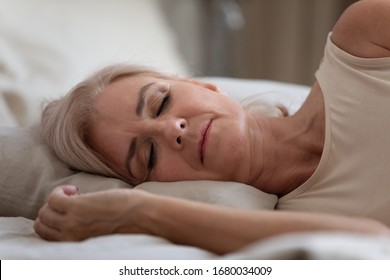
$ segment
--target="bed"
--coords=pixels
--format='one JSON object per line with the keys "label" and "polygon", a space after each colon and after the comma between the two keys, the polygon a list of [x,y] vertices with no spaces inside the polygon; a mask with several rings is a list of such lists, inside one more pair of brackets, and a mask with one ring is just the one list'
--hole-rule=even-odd
{"label": "bed", "polygon": [[[80,242],[49,242],[41,239],[33,231],[33,221],[51,190],[59,184],[77,184],[83,193],[111,188],[131,188],[127,184],[119,180],[73,171],[55,157],[39,139],[36,126],[43,101],[59,96],[88,73],[100,66],[115,61],[133,61],[146,64],[175,73],[190,74],[191,70],[184,62],[175,46],[175,37],[166,24],[155,1],[115,1],[115,5],[107,7],[100,2],[86,0],[76,2],[35,0],[31,1],[1,1],[0,25],[0,107],[0,259],[205,259],[390,259],[390,239],[371,238],[367,236],[324,232],[281,235],[255,243],[230,254],[220,255],[195,247],[174,244],[162,238],[145,235],[129,235],[119,234],[93,238]],[[151,182],[142,184],[136,187],[154,193],[198,201],[226,207],[273,210],[277,202],[277,197],[260,191],[249,186],[232,182],[190,181],[186,182],[164,183]],[[262,80],[249,80],[215,77],[201,77],[201,79],[214,83],[238,101],[253,94],[262,93],[265,101],[274,104],[283,103],[291,113],[295,112],[303,102],[310,89],[305,86]],[[124,37],[122,32],[110,32],[115,24],[131,26],[135,22],[142,27],[142,32],[136,28],[129,29],[132,36]],[[157,36],[152,39],[159,42],[157,51],[151,47],[153,43],[144,38],[143,34],[150,31]],[[97,20],[110,14],[110,20],[102,23]],[[17,19],[13,16],[16,12],[20,15]],[[134,40],[123,39],[130,37]]]}
{"label": "bed", "polygon": [[[119,180],[69,170],[66,165],[59,161],[39,140],[35,127],[22,128],[18,127],[1,127],[0,132],[0,167],[1,173],[0,186],[1,190],[0,197],[0,259],[7,259],[390,259],[390,239],[378,239],[365,236],[337,233],[307,233],[279,236],[255,243],[234,253],[221,256],[198,248],[173,244],[162,238],[144,235],[125,235],[121,234],[91,238],[86,241],[59,243],[42,240],[33,232],[33,221],[51,189],[60,184],[77,184],[83,193],[111,188],[131,188],[127,184]],[[251,209],[274,209],[278,197],[260,191],[252,187],[234,182],[189,181],[187,182],[163,183],[151,182],[142,184],[136,187],[154,193],[187,199],[228,207]],[[215,83],[233,96],[256,91],[267,92],[271,89],[276,90],[267,94],[269,102],[284,102],[292,110],[297,107],[307,94],[308,87],[268,81],[248,80],[209,77],[204,79]]]}

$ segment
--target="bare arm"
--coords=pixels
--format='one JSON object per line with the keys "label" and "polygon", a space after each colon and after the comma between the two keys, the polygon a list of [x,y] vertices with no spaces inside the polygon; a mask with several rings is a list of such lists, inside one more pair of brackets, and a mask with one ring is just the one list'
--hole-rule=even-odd
{"label": "bare arm", "polygon": [[151,196],[143,206],[143,210],[138,213],[143,226],[153,234],[164,237],[176,243],[183,244],[188,244],[203,248],[219,253],[225,253],[236,250],[257,240],[284,233],[312,231],[341,231],[372,234],[376,234],[388,232],[387,228],[374,221],[366,219],[338,217],[329,215],[274,211],[252,211],[218,207],[198,203],[158,196]]}
{"label": "bare arm", "polygon": [[149,194],[142,191],[132,190],[116,190],[80,196],[67,196],[61,188],[57,188],[52,194],[47,205],[41,211],[35,225],[36,232],[43,237],[50,240],[81,240],[92,236],[115,233],[145,233],[163,237],[175,243],[196,246],[218,253],[227,253],[238,249],[257,240],[283,233],[313,231],[339,231],[372,234],[388,234],[388,228],[373,220],[340,217],[320,214],[310,214],[287,212],[265,211],[247,211],[221,207],[172,198]]}
{"label": "bare arm", "polygon": [[380,57],[386,57],[390,56],[390,1],[386,0],[361,0],[352,5],[345,11],[336,24],[333,30],[332,38],[333,42],[341,48],[353,55],[361,57],[371,58]]}

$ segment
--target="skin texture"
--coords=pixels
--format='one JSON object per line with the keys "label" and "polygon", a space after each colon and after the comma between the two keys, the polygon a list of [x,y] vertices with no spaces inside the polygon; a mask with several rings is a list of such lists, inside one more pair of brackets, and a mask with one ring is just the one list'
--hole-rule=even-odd
{"label": "skin texture", "polygon": [[[185,81],[157,79],[145,76],[139,76],[122,79],[108,86],[98,98],[95,107],[96,111],[90,131],[91,146],[119,169],[124,176],[132,174],[136,181],[150,180],[155,181],[171,181],[203,179],[238,181],[242,182],[247,181],[250,175],[247,171],[252,162],[249,158],[252,150],[250,132],[249,117],[240,106],[212,85]],[[144,96],[144,106],[142,111],[137,113],[137,108],[140,101],[139,93],[143,86],[147,86]],[[135,153],[130,161],[126,164],[129,148],[134,138],[136,144]],[[152,145],[155,158],[155,165],[153,169],[148,170]],[[237,169],[236,161],[245,162],[241,168]],[[200,147],[206,130],[205,144]]]}
{"label": "skin texture", "polygon": [[56,188],[49,197],[48,203],[40,212],[35,224],[35,230],[45,239],[66,241],[83,240],[90,237],[115,233],[149,234],[163,237],[175,243],[195,246],[209,250],[219,254],[227,253],[238,249],[252,242],[278,234],[292,232],[319,231],[342,232],[342,231],[361,234],[371,234],[390,237],[390,229],[375,221],[366,219],[341,217],[329,215],[287,212],[261,211],[252,211],[232,209],[150,194],[139,190],[117,190],[81,195],[77,195],[77,188],[73,186],[62,186]]}
{"label": "skin texture", "polygon": [[[246,114],[222,95],[215,86],[187,81],[163,81],[145,77],[139,77],[132,80],[124,79],[108,87],[96,104],[97,111],[92,128],[93,147],[125,174],[129,173],[125,163],[128,147],[134,137],[138,137],[139,145],[134,158],[129,165],[134,176],[138,179],[169,181],[184,179],[227,179],[247,183],[262,190],[280,195],[287,193],[306,180],[314,171],[322,154],[324,120],[322,91],[316,82],[308,98],[295,116],[275,119]],[[362,218],[336,216],[311,213],[236,210],[150,194],[139,190],[115,190],[79,195],[75,186],[62,186],[56,188],[50,195],[47,203],[40,211],[34,226],[37,233],[47,240],[81,240],[94,236],[116,233],[144,233],[163,237],[175,243],[197,246],[221,254],[236,250],[252,242],[275,235],[290,232],[336,231],[389,236],[389,229],[379,222]],[[390,27],[390,2],[385,0],[360,1],[348,8],[335,26],[332,37],[334,43],[355,56],[368,57],[390,57],[390,38],[387,31]],[[142,87],[150,82],[163,83],[156,95],[168,88],[172,91],[172,101],[157,118],[154,113],[160,103],[149,98],[145,102],[147,110],[137,117],[134,95]],[[204,123],[213,120],[203,160],[199,157],[198,142]],[[157,156],[155,168],[151,173],[145,174],[151,144],[143,139],[154,141],[156,146]],[[208,100],[205,105],[199,107],[199,100]],[[237,160],[244,167],[235,169]],[[257,159],[250,157],[256,151]],[[267,181],[267,189],[261,186]],[[233,148],[240,148],[236,154]]]}
{"label": "skin texture", "polygon": [[[97,99],[95,106],[95,112],[89,137],[91,146],[126,176],[137,182],[152,181],[214,180],[246,183],[267,192],[282,195],[303,183],[314,171],[321,157],[324,138],[324,111],[323,99],[319,86],[315,85],[309,97],[296,115],[285,118],[271,118],[247,113],[243,108],[229,97],[222,93],[213,85],[190,81],[165,80],[144,76],[121,79],[107,87]],[[133,143],[135,143],[134,154],[129,161],[127,159]],[[140,92],[145,87],[144,101],[140,102]],[[150,158],[154,158],[154,169],[149,169]],[[140,104],[144,104],[142,110],[137,110]],[[288,189],[281,188],[288,185]]]}

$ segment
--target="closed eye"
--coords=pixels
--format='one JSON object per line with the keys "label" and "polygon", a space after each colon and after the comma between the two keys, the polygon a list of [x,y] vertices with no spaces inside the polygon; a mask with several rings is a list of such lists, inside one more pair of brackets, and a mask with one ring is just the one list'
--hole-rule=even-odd
{"label": "closed eye", "polygon": [[151,142],[150,149],[148,164],[148,169],[149,171],[153,170],[154,167],[156,162],[156,154],[154,146],[153,142],[152,144]]}
{"label": "closed eye", "polygon": [[171,95],[169,89],[171,88],[164,86],[164,90],[163,93],[164,97],[163,97],[156,113],[156,117],[158,117],[165,109],[169,103]]}
{"label": "closed eye", "polygon": [[[170,91],[169,93],[170,88],[168,87],[164,87],[163,90],[163,97],[158,107],[155,117],[157,117],[162,114],[168,105],[170,100]],[[156,151],[155,146],[152,141],[152,143],[150,145],[150,149],[148,163],[148,168],[149,172],[153,170],[155,166],[157,158],[157,154]]]}
{"label": "closed eye", "polygon": [[164,111],[168,104],[169,103],[170,95],[169,93],[166,93],[161,102],[156,113],[156,116],[158,116]]}

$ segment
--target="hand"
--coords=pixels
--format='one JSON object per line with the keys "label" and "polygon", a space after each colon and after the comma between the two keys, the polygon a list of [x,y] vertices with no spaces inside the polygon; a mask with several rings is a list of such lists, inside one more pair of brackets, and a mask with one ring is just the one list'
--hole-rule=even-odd
{"label": "hand", "polygon": [[140,193],[145,193],[138,190],[119,189],[79,195],[76,186],[59,186],[53,190],[49,196],[48,201],[40,210],[34,225],[35,232],[45,239],[59,241],[76,241],[85,239],[90,237],[120,232],[135,233],[139,233],[144,232],[135,224],[134,211],[139,203]]}

